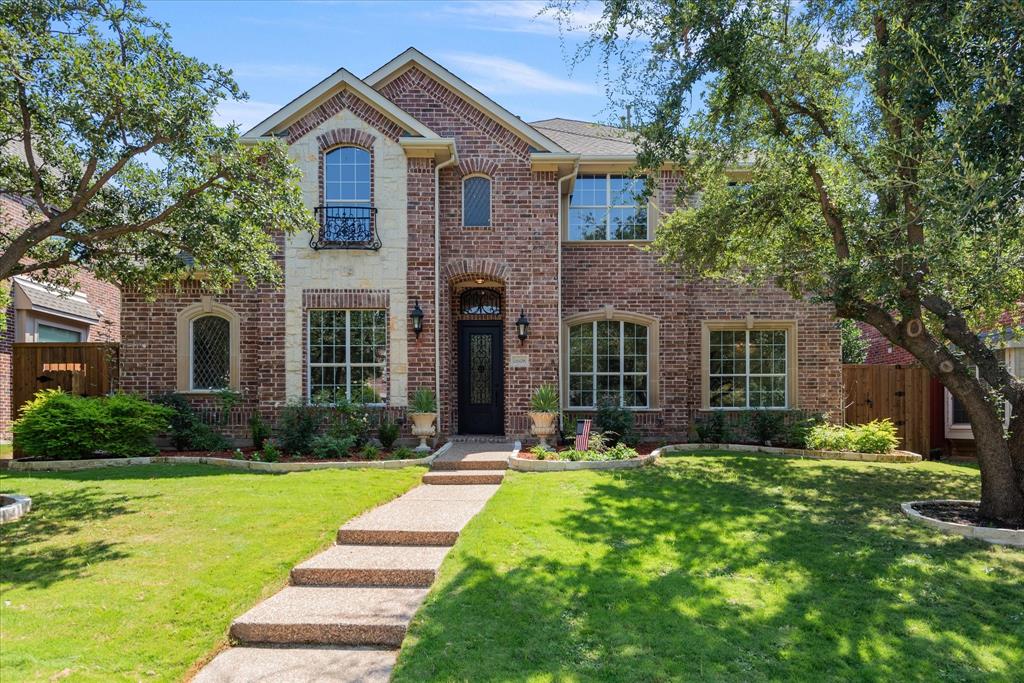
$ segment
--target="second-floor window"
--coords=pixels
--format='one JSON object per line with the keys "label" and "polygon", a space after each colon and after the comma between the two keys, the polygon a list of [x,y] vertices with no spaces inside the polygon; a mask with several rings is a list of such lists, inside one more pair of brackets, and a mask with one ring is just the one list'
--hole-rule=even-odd
{"label": "second-floor window", "polygon": [[622,175],[602,174],[600,175],[578,175],[570,201],[568,239],[574,241],[605,240],[648,240],[648,223],[647,208],[642,195],[645,188],[645,179]]}
{"label": "second-floor window", "polygon": [[463,179],[463,227],[491,227],[491,180],[482,176],[471,176]]}
{"label": "second-floor window", "polygon": [[328,152],[324,158],[324,202],[329,206],[370,206],[370,153],[361,148],[348,146],[336,148]]}

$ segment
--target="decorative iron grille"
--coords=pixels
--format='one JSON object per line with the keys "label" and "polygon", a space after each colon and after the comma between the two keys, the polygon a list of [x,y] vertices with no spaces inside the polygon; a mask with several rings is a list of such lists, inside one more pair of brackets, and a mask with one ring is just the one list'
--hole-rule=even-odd
{"label": "decorative iron grille", "polygon": [[375,226],[376,207],[353,205],[346,206],[338,205],[316,207],[315,211],[320,225],[319,233],[310,240],[310,246],[314,249],[356,249],[379,250],[382,244]]}
{"label": "decorative iron grille", "polygon": [[474,288],[465,291],[461,296],[461,311],[463,314],[476,315],[500,315],[501,311],[500,300],[500,295],[497,291],[479,288]]}

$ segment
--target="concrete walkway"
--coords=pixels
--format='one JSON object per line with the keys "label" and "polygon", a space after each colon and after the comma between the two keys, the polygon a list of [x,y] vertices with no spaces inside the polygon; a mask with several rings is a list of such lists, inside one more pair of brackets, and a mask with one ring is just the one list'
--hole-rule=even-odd
{"label": "concrete walkway", "polygon": [[289,586],[233,621],[229,636],[238,645],[218,655],[192,679],[197,683],[237,683],[258,681],[319,682],[388,681],[410,620],[424,600],[444,558],[466,524],[481,510],[503,479],[513,444],[456,443],[433,463],[421,486],[344,524],[338,531],[337,544],[292,569]]}

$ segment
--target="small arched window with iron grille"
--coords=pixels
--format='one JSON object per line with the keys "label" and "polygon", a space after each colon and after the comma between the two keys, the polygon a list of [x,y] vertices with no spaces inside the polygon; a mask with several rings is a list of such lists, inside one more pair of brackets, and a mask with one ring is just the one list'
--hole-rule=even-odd
{"label": "small arched window with iron grille", "polygon": [[460,303],[460,307],[461,313],[469,315],[500,315],[501,311],[500,295],[497,291],[479,288],[465,290],[461,296]]}

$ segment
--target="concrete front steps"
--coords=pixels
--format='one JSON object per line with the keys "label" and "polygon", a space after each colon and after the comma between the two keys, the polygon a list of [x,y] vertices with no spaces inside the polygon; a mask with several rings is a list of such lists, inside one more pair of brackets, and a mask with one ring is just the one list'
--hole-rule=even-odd
{"label": "concrete front steps", "polygon": [[387,681],[412,617],[425,598],[443,560],[464,527],[498,489],[507,468],[506,449],[460,444],[453,458],[424,476],[424,483],[396,499],[347,522],[339,529],[336,545],[296,566],[291,573],[291,585],[254,607],[232,623],[229,635],[238,646],[221,653],[192,679],[200,683],[228,683],[258,681]]}

